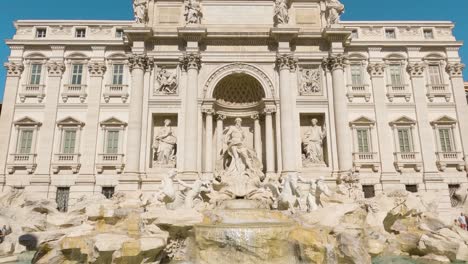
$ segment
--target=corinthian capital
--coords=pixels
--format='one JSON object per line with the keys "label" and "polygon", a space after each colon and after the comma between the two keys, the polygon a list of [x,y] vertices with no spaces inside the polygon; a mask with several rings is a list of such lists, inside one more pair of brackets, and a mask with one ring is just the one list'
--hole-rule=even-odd
{"label": "corinthian capital", "polygon": [[288,69],[292,71],[295,71],[297,67],[297,63],[298,61],[293,54],[288,53],[284,53],[284,54],[279,53],[277,54],[276,63],[277,66],[279,70]]}
{"label": "corinthian capital", "polygon": [[342,54],[338,54],[336,55],[331,55],[327,58],[324,61],[324,63],[329,70],[332,71],[339,69],[343,69],[344,65],[346,64],[346,60],[347,60],[346,56]]}
{"label": "corinthian capital", "polygon": [[107,67],[106,66],[104,63],[95,62],[88,65],[88,69],[91,77],[98,77],[103,76],[106,71]]}
{"label": "corinthian capital", "polygon": [[384,75],[386,65],[382,63],[372,63],[368,65],[367,69],[369,73],[372,77],[380,77]]}
{"label": "corinthian capital", "polygon": [[446,67],[446,70],[448,74],[452,77],[461,77],[463,73],[464,67],[465,69],[465,64],[459,63],[448,63]]}
{"label": "corinthian capital", "polygon": [[10,62],[8,62],[4,64],[4,65],[7,71],[7,76],[20,76],[22,73],[24,69],[24,65],[20,63]]}
{"label": "corinthian capital", "polygon": [[59,77],[63,74],[66,68],[64,63],[60,62],[49,62],[47,65],[47,69],[50,76]]}
{"label": "corinthian capital", "polygon": [[422,77],[424,73],[424,71],[426,67],[424,64],[420,63],[411,63],[407,65],[407,70],[411,77]]}
{"label": "corinthian capital", "polygon": [[188,52],[190,53],[185,53],[179,60],[182,69],[186,71],[190,69],[194,69],[199,70],[201,67],[201,57],[200,53],[196,52]]}
{"label": "corinthian capital", "polygon": [[154,59],[149,57],[145,54],[132,54],[128,59],[130,70],[131,71],[133,71],[135,69],[149,70],[154,67]]}

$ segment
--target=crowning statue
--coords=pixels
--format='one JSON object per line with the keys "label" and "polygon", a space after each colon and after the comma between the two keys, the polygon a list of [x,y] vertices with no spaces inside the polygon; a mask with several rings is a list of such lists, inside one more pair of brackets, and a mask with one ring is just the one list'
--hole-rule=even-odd
{"label": "crowning statue", "polygon": [[303,153],[303,160],[306,166],[310,164],[324,164],[323,149],[323,140],[326,136],[326,129],[324,124],[324,127],[318,126],[318,121],[315,117],[311,121],[312,125],[304,135],[302,142],[304,155]]}
{"label": "crowning statue", "polygon": [[302,83],[300,93],[302,95],[310,95],[315,94],[321,92],[320,81],[320,71],[318,70],[311,70],[309,69],[304,72],[302,76]]}
{"label": "crowning statue", "polygon": [[328,26],[335,25],[333,24],[338,24],[340,21],[340,16],[344,13],[345,9],[345,6],[338,0],[327,0],[326,4],[327,8],[326,17]]}
{"label": "crowning statue", "polygon": [[147,22],[148,12],[148,0],[133,0],[133,6],[134,10],[135,22],[139,24],[143,24]]}
{"label": "crowning statue", "polygon": [[194,24],[199,24],[201,23],[202,13],[200,3],[196,0],[186,0],[185,3],[185,14],[184,12],[185,20],[187,25]]}
{"label": "crowning statue", "polygon": [[289,21],[288,5],[287,1],[289,0],[276,0],[275,3],[275,23],[278,25],[283,24],[287,24]]}
{"label": "crowning statue", "polygon": [[177,76],[177,72],[171,73],[170,72],[163,68],[164,69],[161,69],[156,77],[157,82],[159,83],[159,87],[156,89],[156,93],[159,94],[166,94],[170,95],[175,94],[177,93],[178,83]]}
{"label": "crowning statue", "polygon": [[164,127],[161,128],[158,134],[154,137],[153,148],[155,154],[155,158],[154,158],[156,166],[168,168],[173,168],[176,164],[176,147],[177,139],[174,135],[173,130],[171,126],[171,120],[167,119],[164,122]]}

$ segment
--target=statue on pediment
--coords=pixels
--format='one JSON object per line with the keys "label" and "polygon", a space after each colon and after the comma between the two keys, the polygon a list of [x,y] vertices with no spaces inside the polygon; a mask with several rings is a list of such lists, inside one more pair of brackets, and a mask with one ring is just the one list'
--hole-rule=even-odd
{"label": "statue on pediment", "polygon": [[144,24],[147,22],[148,14],[148,0],[133,0],[133,6],[134,10],[135,22],[139,24]]}
{"label": "statue on pediment", "polygon": [[340,21],[340,16],[344,13],[345,9],[345,6],[338,0],[327,0],[326,4],[327,8],[326,14],[327,22],[328,26],[334,25],[339,23]]}
{"label": "statue on pediment", "polygon": [[289,18],[288,5],[287,0],[276,0],[275,3],[275,23],[278,25],[284,24],[288,24],[289,20]]}
{"label": "statue on pediment", "polygon": [[187,25],[194,24],[199,24],[201,23],[202,13],[200,3],[196,0],[186,0],[185,3],[185,14],[184,12],[185,20]]}

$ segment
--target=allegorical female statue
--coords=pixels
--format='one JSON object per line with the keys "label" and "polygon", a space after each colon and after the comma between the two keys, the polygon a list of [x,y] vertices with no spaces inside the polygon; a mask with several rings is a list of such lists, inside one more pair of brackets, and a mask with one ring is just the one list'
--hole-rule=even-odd
{"label": "allegorical female statue", "polygon": [[184,17],[185,15],[186,24],[200,24],[201,22],[202,15],[200,3],[196,0],[186,0],[185,5],[185,10]]}
{"label": "allegorical female statue", "polygon": [[289,21],[288,7],[287,0],[276,0],[275,3],[275,23],[278,24],[287,24]]}
{"label": "allegorical female statue", "polygon": [[148,0],[133,0],[133,6],[134,10],[135,22],[139,24],[143,24],[146,23],[147,19]]}
{"label": "allegorical female statue", "polygon": [[340,15],[344,13],[345,9],[345,6],[338,0],[327,0],[326,7],[327,5],[327,20],[328,26],[330,26],[339,23],[340,19]]}
{"label": "allegorical female statue", "polygon": [[303,154],[303,159],[306,163],[319,164],[324,163],[323,150],[323,140],[326,136],[326,129],[324,125],[324,127],[318,126],[318,121],[315,117],[311,121],[312,125],[307,131],[304,135],[302,141],[304,156]]}
{"label": "allegorical female statue", "polygon": [[175,167],[176,161],[176,147],[177,139],[174,134],[174,132],[171,126],[171,120],[167,119],[164,122],[164,127],[162,127],[157,135],[155,136],[153,144],[153,148],[155,155],[155,161],[157,166],[164,167]]}

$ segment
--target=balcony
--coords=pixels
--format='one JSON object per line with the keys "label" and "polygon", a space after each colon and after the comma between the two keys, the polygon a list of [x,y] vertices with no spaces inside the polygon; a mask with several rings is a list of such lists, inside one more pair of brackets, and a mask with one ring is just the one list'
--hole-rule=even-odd
{"label": "balcony", "polygon": [[355,152],[357,153],[353,153],[353,161],[354,167],[356,172],[358,172],[363,168],[371,168],[373,172],[378,172],[380,167],[380,163],[378,155],[378,153],[372,152]]}
{"label": "balcony", "polygon": [[45,85],[35,84],[25,84],[27,85],[23,85],[23,87],[22,92],[19,93],[19,97],[21,102],[24,103],[27,97],[36,97],[37,99],[40,104],[43,100],[45,96]]}
{"label": "balcony", "polygon": [[390,102],[393,102],[395,97],[404,97],[406,101],[406,102],[410,102],[411,97],[411,93],[409,90],[408,85],[395,85],[389,84],[391,85],[387,85],[387,96]]}
{"label": "balcony", "polygon": [[119,97],[121,98],[123,103],[127,103],[126,102],[129,96],[128,91],[128,85],[118,84],[113,84],[111,85],[106,85],[104,94],[103,95],[105,102],[107,103],[109,102],[111,97]]}
{"label": "balcony", "polygon": [[430,84],[426,86],[427,88],[427,96],[430,102],[433,102],[435,97],[444,97],[446,101],[446,102],[450,102],[451,97],[451,93],[448,88],[448,85],[442,84]]}
{"label": "balcony", "polygon": [[71,169],[74,174],[78,173],[81,166],[80,160],[81,154],[56,154],[55,153],[54,158],[52,165],[52,169],[55,174],[56,174],[62,169]]}
{"label": "balcony", "polygon": [[395,152],[394,155],[394,163],[395,167],[398,172],[402,172],[403,168],[414,168],[414,170],[418,172],[421,171],[422,163],[420,153],[416,152]]}
{"label": "balcony", "polygon": [[7,165],[7,167],[8,173],[12,174],[18,169],[24,169],[30,174],[32,174],[35,170],[37,166],[36,159],[37,154],[10,154],[9,161]]}
{"label": "balcony", "polygon": [[436,152],[437,160],[436,162],[438,167],[441,172],[445,171],[448,166],[452,166],[456,167],[457,170],[462,171],[463,171],[465,164],[462,153],[460,152]]}
{"label": "balcony", "polygon": [[115,169],[117,173],[121,174],[123,170],[125,165],[124,162],[124,154],[99,154],[98,157],[98,161],[96,165],[96,170],[97,168],[98,173],[102,173],[106,169]]}
{"label": "balcony", "polygon": [[349,85],[347,86],[348,90],[347,97],[350,103],[354,101],[352,100],[356,97],[364,97],[366,102],[369,102],[371,97],[371,93],[370,90],[369,85],[363,85],[365,84],[361,85]]}
{"label": "balcony", "polygon": [[64,90],[61,96],[64,103],[66,103],[70,97],[79,97],[81,103],[85,103],[84,102],[87,96],[86,89],[87,85],[81,84],[67,84],[69,85],[65,85]]}

